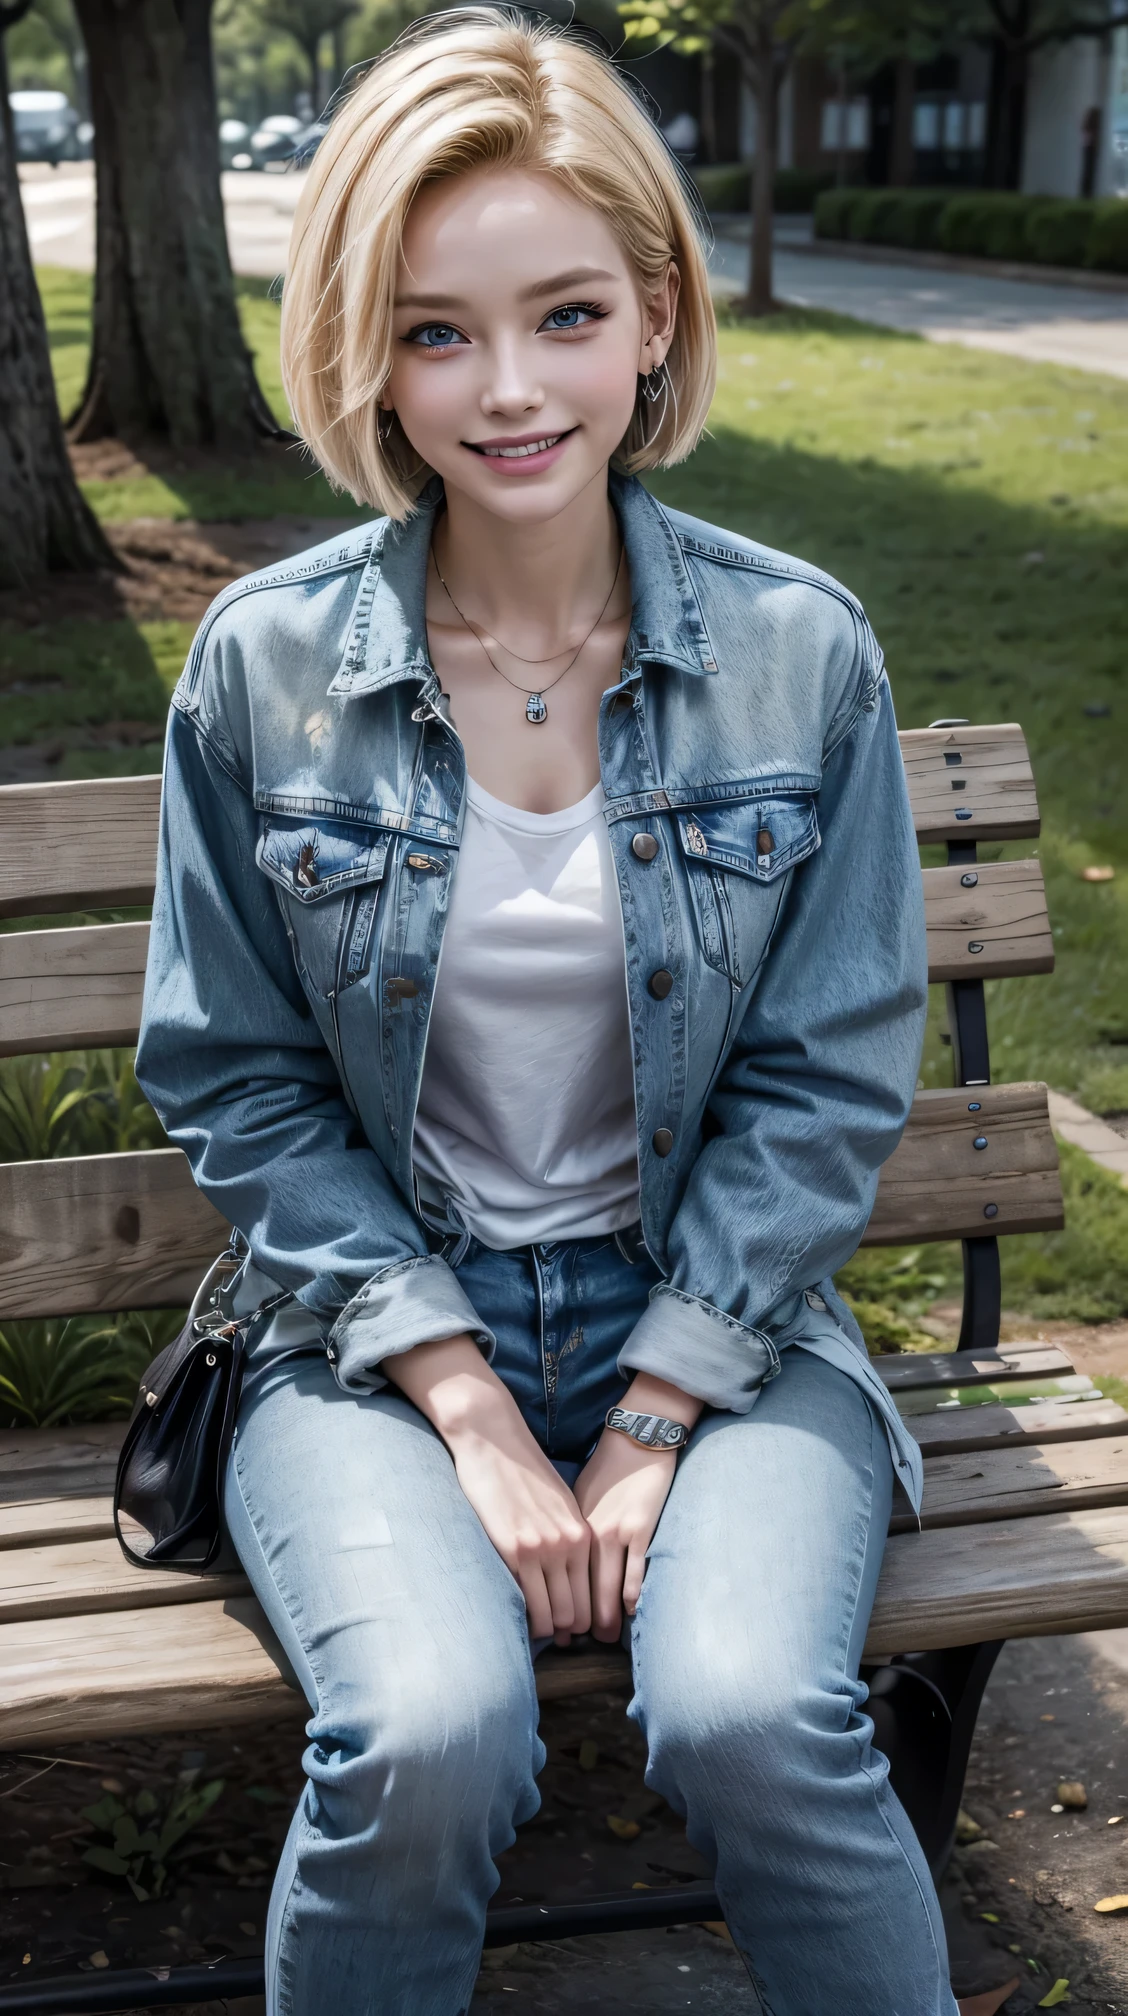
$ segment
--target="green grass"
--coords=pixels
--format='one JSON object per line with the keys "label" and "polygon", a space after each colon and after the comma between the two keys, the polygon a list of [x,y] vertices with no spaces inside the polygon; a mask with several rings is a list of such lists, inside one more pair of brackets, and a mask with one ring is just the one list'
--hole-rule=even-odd
{"label": "green grass", "polygon": [[[887,654],[901,725],[915,728],[940,715],[1020,720],[1029,740],[1045,823],[1040,846],[984,847],[984,857],[1041,852],[1059,961],[1054,976],[987,985],[993,1055],[998,1079],[1044,1078],[1099,1112],[1128,1108],[1128,693],[1123,644],[1128,618],[1128,383],[927,342],[824,315],[796,313],[721,329],[721,377],[709,435],[688,465],[657,477],[654,488],[670,502],[826,566],[862,597]],[[27,689],[6,699],[13,739],[37,739],[118,718],[154,722],[153,746],[118,753],[71,749],[64,774],[157,765],[159,724],[188,642],[187,624],[70,624],[0,637],[0,676]],[[1062,1155],[1069,1227],[1063,1234],[1003,1241],[1004,1302],[1027,1315],[1091,1320],[1128,1314],[1128,1195],[1075,1151]],[[165,467],[85,486],[103,518],[272,515],[284,511],[343,514],[348,505],[286,453],[234,471]],[[923,1343],[919,1319],[931,1298],[959,1291],[959,1248],[860,1253],[842,1278],[874,1343]],[[80,390],[88,338],[89,280],[46,268],[41,275],[63,408]],[[277,307],[264,283],[239,282],[241,312],[263,385],[281,419],[286,417],[277,364]],[[942,990],[935,990],[921,1077],[927,1086],[951,1083]],[[1117,869],[1112,883],[1083,883],[1080,870],[1098,862]]]}

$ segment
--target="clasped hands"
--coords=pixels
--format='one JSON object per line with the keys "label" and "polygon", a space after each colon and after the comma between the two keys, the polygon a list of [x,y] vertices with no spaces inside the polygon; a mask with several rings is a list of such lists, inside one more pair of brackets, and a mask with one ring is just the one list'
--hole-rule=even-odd
{"label": "clasped hands", "polygon": [[[487,1365],[473,1339],[464,1336],[421,1345],[383,1362],[382,1369],[432,1422],[451,1452],[462,1491],[523,1592],[531,1636],[566,1645],[572,1636],[589,1633],[605,1643],[619,1640],[623,1612],[633,1617],[641,1593],[646,1553],[675,1474],[676,1452],[645,1448],[619,1432],[606,1429],[572,1489],[564,1483],[528,1428],[513,1397]],[[661,1380],[640,1373],[622,1399],[623,1406],[693,1424],[703,1403]]]}

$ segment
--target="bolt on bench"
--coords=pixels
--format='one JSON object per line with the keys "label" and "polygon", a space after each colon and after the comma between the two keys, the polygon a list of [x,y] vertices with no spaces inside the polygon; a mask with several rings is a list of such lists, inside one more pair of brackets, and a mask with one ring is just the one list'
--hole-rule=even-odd
{"label": "bolt on bench", "polygon": [[[991,1085],[983,981],[1051,971],[1054,951],[1038,860],[977,861],[977,843],[1034,838],[1040,829],[1034,783],[1021,728],[945,722],[900,737],[919,842],[948,844],[948,866],[923,869],[930,979],[947,984],[956,1086],[917,1094],[903,1142],[884,1168],[864,1244],[964,1241],[964,1323],[956,1352],[890,1355],[876,1361],[925,1455],[921,1530],[905,1503],[895,1509],[863,1667],[881,1749],[934,1869],[949,1853],[979,1699],[1004,1639],[1128,1624],[1128,1419],[1055,1349],[1032,1343],[999,1348],[999,1236],[1060,1228],[1063,1204],[1044,1085]],[[196,1577],[130,1568],[113,1538],[110,1498],[121,1425],[0,1434],[0,1748],[304,1714],[258,1606],[239,1574]],[[0,1321],[187,1303],[228,1229],[195,1187],[177,1149],[0,1165]],[[152,898],[160,780],[147,778],[0,789],[0,917],[144,904]],[[0,935],[0,1055],[132,1043],[137,1036],[148,925],[128,922]],[[0,2012],[126,2010],[262,1991],[261,1963],[233,1960],[208,1968],[136,1971],[0,1991]],[[719,1918],[717,1897],[703,1887],[490,1912],[486,1944]],[[630,1685],[626,1655],[604,1648],[545,1653],[536,1666],[543,1700]]]}

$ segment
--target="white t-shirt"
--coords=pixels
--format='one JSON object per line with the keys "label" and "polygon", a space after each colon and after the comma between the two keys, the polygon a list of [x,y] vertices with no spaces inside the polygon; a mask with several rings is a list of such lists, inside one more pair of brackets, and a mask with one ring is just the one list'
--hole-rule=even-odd
{"label": "white t-shirt", "polygon": [[413,1146],[421,1200],[451,1196],[466,1227],[493,1249],[620,1230],[638,1217],[639,1175],[623,927],[599,784],[581,802],[552,814],[533,814],[501,802],[468,779],[465,823],[434,993]]}

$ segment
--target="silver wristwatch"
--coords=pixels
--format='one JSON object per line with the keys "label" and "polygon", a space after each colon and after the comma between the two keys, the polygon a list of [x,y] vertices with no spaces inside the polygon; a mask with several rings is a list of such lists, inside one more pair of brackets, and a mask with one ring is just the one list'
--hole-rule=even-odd
{"label": "silver wristwatch", "polygon": [[683,1424],[653,1414],[629,1411],[615,1405],[607,1413],[605,1420],[607,1427],[623,1434],[645,1447],[676,1451],[684,1446],[688,1440],[689,1432]]}

